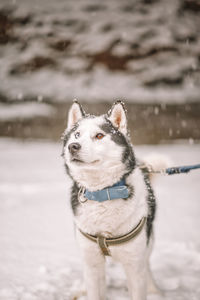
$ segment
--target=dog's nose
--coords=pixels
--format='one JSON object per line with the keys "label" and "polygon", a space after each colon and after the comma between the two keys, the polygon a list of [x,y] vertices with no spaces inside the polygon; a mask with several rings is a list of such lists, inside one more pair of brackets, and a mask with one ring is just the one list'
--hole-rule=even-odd
{"label": "dog's nose", "polygon": [[76,154],[74,153],[78,152],[79,149],[80,151],[81,145],[78,143],[72,143],[68,145],[69,152],[72,154]]}

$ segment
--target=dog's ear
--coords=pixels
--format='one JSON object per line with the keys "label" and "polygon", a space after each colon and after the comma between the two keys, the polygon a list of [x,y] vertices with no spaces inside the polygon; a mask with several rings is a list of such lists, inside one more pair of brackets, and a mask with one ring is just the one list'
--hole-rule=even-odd
{"label": "dog's ear", "polygon": [[78,101],[74,100],[74,101],[69,111],[68,116],[68,120],[67,131],[71,129],[75,124],[85,116],[85,113],[82,107]]}
{"label": "dog's ear", "polygon": [[122,101],[118,101],[114,103],[111,109],[108,113],[108,118],[115,127],[125,135],[127,135],[127,119],[125,107],[123,102]]}

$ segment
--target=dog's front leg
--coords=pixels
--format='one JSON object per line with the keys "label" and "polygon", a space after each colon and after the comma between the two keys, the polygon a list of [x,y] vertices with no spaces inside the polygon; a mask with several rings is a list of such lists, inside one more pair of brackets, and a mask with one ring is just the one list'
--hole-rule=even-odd
{"label": "dog's front leg", "polygon": [[94,242],[87,239],[78,231],[77,232],[77,237],[79,244],[83,261],[84,273],[84,278],[87,296],[87,300],[105,300],[105,256],[102,254],[100,249],[98,245]]}
{"label": "dog's front leg", "polygon": [[127,264],[129,265],[124,265],[124,268],[126,273],[128,284],[128,286],[129,292],[131,296],[131,300],[146,300],[147,296],[147,275],[146,268],[144,265],[143,268],[140,264],[140,268],[136,268],[138,267],[131,265],[133,264]]}
{"label": "dog's front leg", "polygon": [[86,287],[87,297],[88,300],[105,300],[105,260],[103,256],[101,257],[100,258],[98,254],[98,257],[96,257],[96,261],[92,259],[89,260],[91,261],[85,260],[84,265],[84,275]]}

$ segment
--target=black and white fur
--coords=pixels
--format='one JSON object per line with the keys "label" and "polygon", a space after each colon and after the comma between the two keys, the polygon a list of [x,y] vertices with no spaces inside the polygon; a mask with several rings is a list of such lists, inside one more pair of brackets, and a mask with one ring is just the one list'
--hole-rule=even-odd
{"label": "black and white fur", "polygon": [[[131,300],[145,300],[147,296],[147,290],[156,291],[156,287],[152,279],[149,267],[149,256],[152,248],[153,232],[153,224],[156,208],[154,196],[147,173],[143,173],[137,164],[132,145],[131,146],[127,128],[127,118],[123,103],[117,101],[106,115],[98,116],[87,115],[78,102],[74,102],[69,112],[67,129],[64,134],[63,156],[67,172],[73,180],[73,184],[71,196],[71,201],[76,227],[89,234],[94,235],[101,235],[107,237],[117,237],[125,234],[131,231],[145,215],[147,217],[147,221],[146,225],[137,237],[130,241],[119,245],[114,245],[109,247],[113,259],[119,262],[123,265],[127,278],[128,286]],[[88,300],[105,300],[105,259],[98,245],[85,237],[77,230],[77,238],[79,243],[84,264],[84,275]],[[129,190],[129,198],[111,200],[100,203],[92,200],[88,200],[83,203],[79,202],[78,195],[80,188],[85,188],[91,191],[101,190],[118,182],[124,177]]]}

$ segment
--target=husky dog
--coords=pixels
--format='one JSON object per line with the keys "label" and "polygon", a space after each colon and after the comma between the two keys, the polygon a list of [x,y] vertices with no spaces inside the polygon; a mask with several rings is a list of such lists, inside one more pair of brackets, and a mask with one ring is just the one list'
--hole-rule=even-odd
{"label": "husky dog", "polygon": [[75,101],[69,111],[67,128],[64,134],[63,154],[66,170],[73,181],[71,196],[71,202],[76,228],[76,236],[79,242],[84,265],[84,275],[88,300],[105,300],[105,258],[108,254],[115,260],[122,264],[126,274],[131,300],[145,300],[147,296],[147,290],[156,291],[156,287],[152,278],[149,266],[149,256],[151,251],[153,236],[153,226],[156,204],[148,173],[140,168],[134,154],[128,133],[126,112],[123,103],[118,100],[107,114],[99,116],[87,115],[79,103]]}

